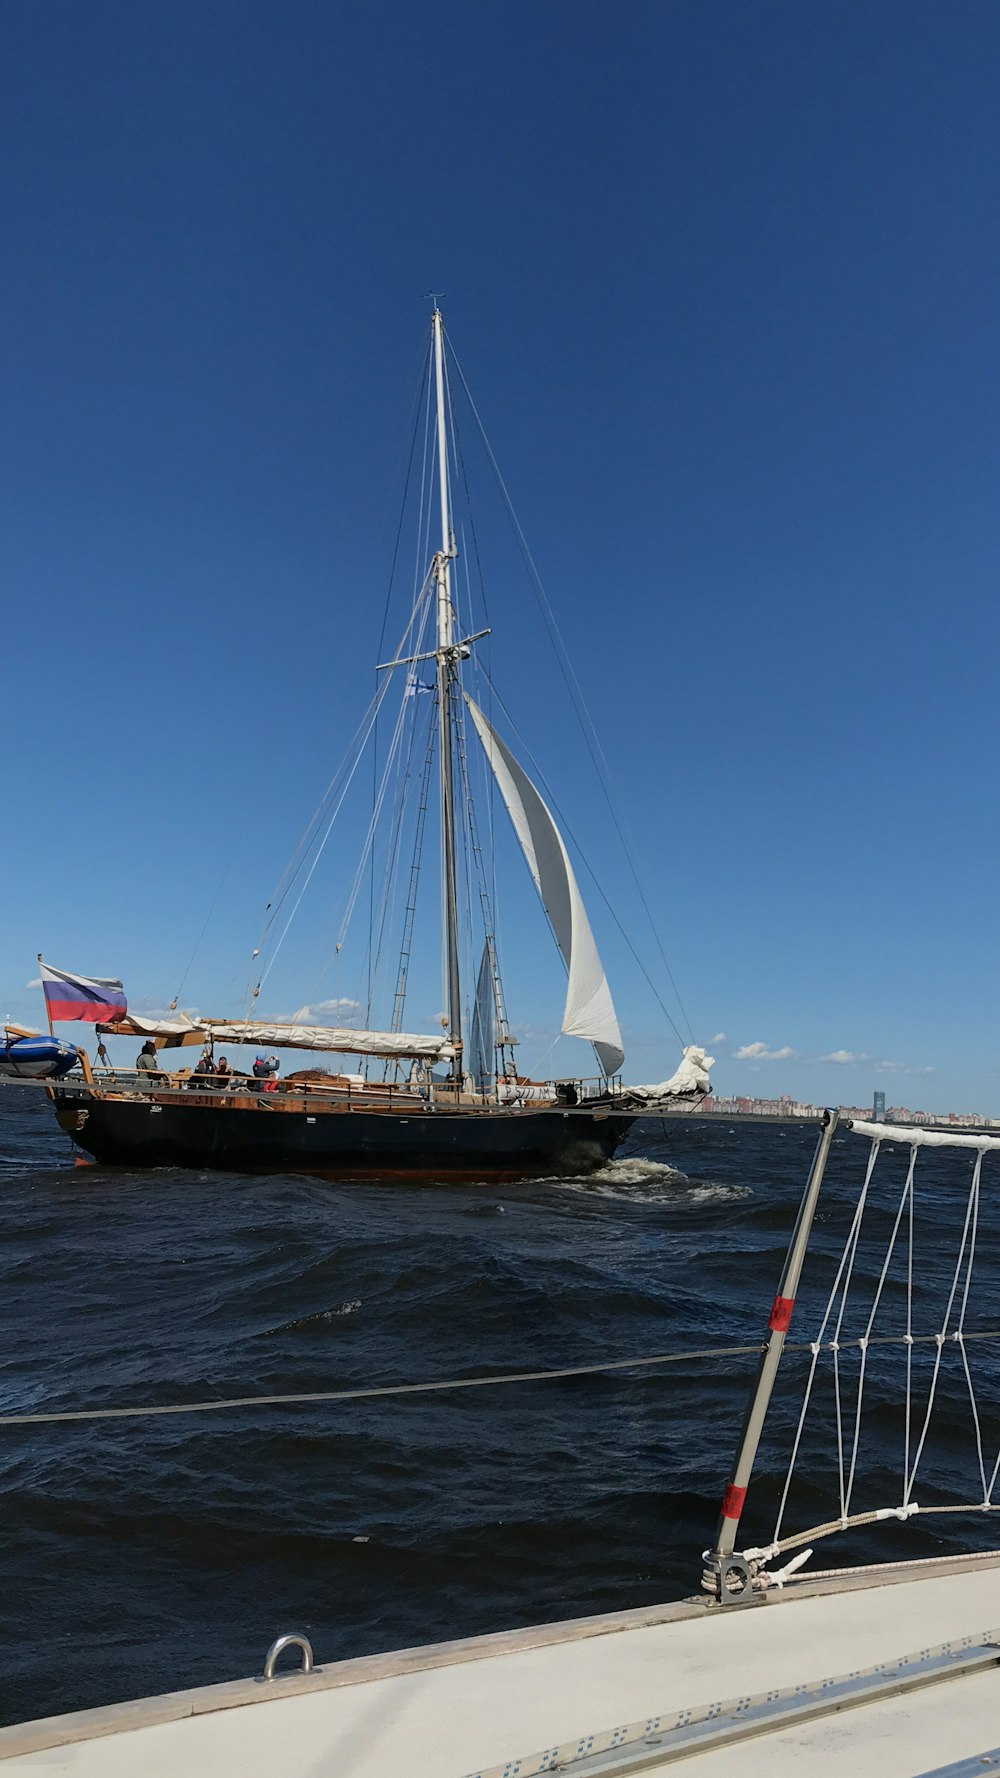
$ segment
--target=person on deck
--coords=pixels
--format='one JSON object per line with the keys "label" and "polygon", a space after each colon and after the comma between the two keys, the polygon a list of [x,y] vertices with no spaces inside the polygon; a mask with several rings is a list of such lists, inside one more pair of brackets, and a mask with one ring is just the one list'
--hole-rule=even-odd
{"label": "person on deck", "polygon": [[192,1089],[203,1090],[214,1084],[215,1065],[211,1050],[206,1047],[191,1074],[189,1085]]}
{"label": "person on deck", "polygon": [[166,1078],[158,1067],[156,1047],[152,1040],[148,1040],[144,1044],[140,1053],[136,1060],[136,1071],[148,1075],[151,1081],[162,1081]]}
{"label": "person on deck", "polygon": [[215,1070],[218,1089],[225,1091],[231,1086],[232,1071],[225,1056],[221,1056],[218,1060]]}

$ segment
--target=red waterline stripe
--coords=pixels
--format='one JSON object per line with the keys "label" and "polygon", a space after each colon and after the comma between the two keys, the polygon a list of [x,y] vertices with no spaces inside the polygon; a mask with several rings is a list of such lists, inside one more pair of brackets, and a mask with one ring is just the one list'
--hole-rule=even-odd
{"label": "red waterline stripe", "polygon": [[747,1488],[728,1484],[722,1504],[722,1516],[727,1519],[738,1520],[741,1516],[745,1501]]}
{"label": "red waterline stripe", "polygon": [[791,1321],[795,1299],[778,1295],[774,1300],[768,1323],[769,1330],[787,1332]]}

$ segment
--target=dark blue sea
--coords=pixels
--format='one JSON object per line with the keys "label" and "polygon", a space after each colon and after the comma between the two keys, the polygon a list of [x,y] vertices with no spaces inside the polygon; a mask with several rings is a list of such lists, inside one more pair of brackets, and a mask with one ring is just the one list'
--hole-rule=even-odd
{"label": "dark blue sea", "polygon": [[[696,1592],[756,1360],[751,1355],[652,1370],[415,1397],[85,1425],[0,1426],[2,1721],[254,1673],[276,1633],[306,1630],[320,1662],[422,1642],[658,1602]],[[355,1185],[166,1170],[141,1174],[79,1166],[41,1091],[0,1087],[0,1413],[352,1387],[571,1365],[757,1340],[766,1322],[817,1132],[810,1128],[710,1121],[638,1124],[623,1155],[593,1178],[507,1186]],[[970,1155],[922,1154],[918,1169],[914,1333],[938,1329],[954,1274],[971,1176]],[[906,1347],[869,1349],[854,1505],[893,1506],[901,1499]],[[974,1425],[958,1347],[947,1342],[915,1498],[922,1503],[982,1497]],[[838,1135],[791,1340],[813,1338],[863,1175],[866,1145]],[[990,1545],[993,1520],[984,1514],[917,1520],[832,1539],[817,1551],[817,1566]],[[837,1441],[828,1363],[806,1429],[790,1518],[805,1527],[837,1513]],[[840,1337],[861,1335],[905,1175],[906,1150],[883,1150]],[[809,1354],[788,1356],[740,1542],[768,1540]],[[1000,1156],[987,1157],[966,1329],[1000,1328]],[[999,1448],[997,1341],[970,1346],[987,1471]],[[900,1248],[887,1274],[877,1332],[905,1332],[905,1256]],[[914,1400],[925,1400],[935,1348],[913,1347]],[[845,1393],[858,1381],[857,1351],[842,1356]]]}

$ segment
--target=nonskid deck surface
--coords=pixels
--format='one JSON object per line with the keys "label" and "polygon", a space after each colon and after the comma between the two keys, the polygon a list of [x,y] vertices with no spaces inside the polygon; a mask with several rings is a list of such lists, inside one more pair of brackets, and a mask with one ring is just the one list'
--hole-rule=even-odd
{"label": "nonskid deck surface", "polygon": [[[599,1771],[589,1738],[641,1720],[705,1712],[713,1703],[808,1687],[883,1663],[893,1670],[904,1657],[967,1640],[982,1663],[989,1659],[988,1636],[1000,1626],[1000,1559],[942,1567],[916,1564],[861,1586],[815,1583],[752,1607],[721,1610],[698,1601],[331,1665],[308,1677],[293,1675],[271,1683],[239,1682],[0,1731],[0,1760],[11,1773],[66,1771],[83,1778],[168,1778],[237,1773],[253,1778],[312,1778],[323,1771],[350,1778],[454,1778],[505,1771],[522,1778],[546,1771]],[[989,1750],[1000,1737],[1000,1664],[966,1677],[952,1677],[909,1692],[686,1756],[684,1764],[711,1778],[808,1772],[860,1778],[910,1778]],[[640,1770],[663,1773],[675,1762],[649,1744]]]}

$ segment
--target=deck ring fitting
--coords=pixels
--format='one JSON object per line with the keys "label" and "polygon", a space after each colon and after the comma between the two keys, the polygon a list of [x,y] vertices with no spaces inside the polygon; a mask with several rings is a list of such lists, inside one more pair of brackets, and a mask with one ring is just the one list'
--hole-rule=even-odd
{"label": "deck ring fitting", "polygon": [[308,1674],[315,1670],[313,1653],[311,1643],[307,1637],[298,1633],[287,1633],[278,1637],[272,1644],[267,1653],[260,1682],[272,1682],[276,1676],[276,1666],[278,1659],[284,1650],[290,1647],[298,1647],[302,1652],[301,1666],[297,1669],[289,1669],[286,1677],[296,1672]]}
{"label": "deck ring fitting", "polygon": [[722,1606],[747,1602],[753,1597],[751,1573],[749,1563],[735,1551],[721,1560],[719,1575],[719,1602]]}

